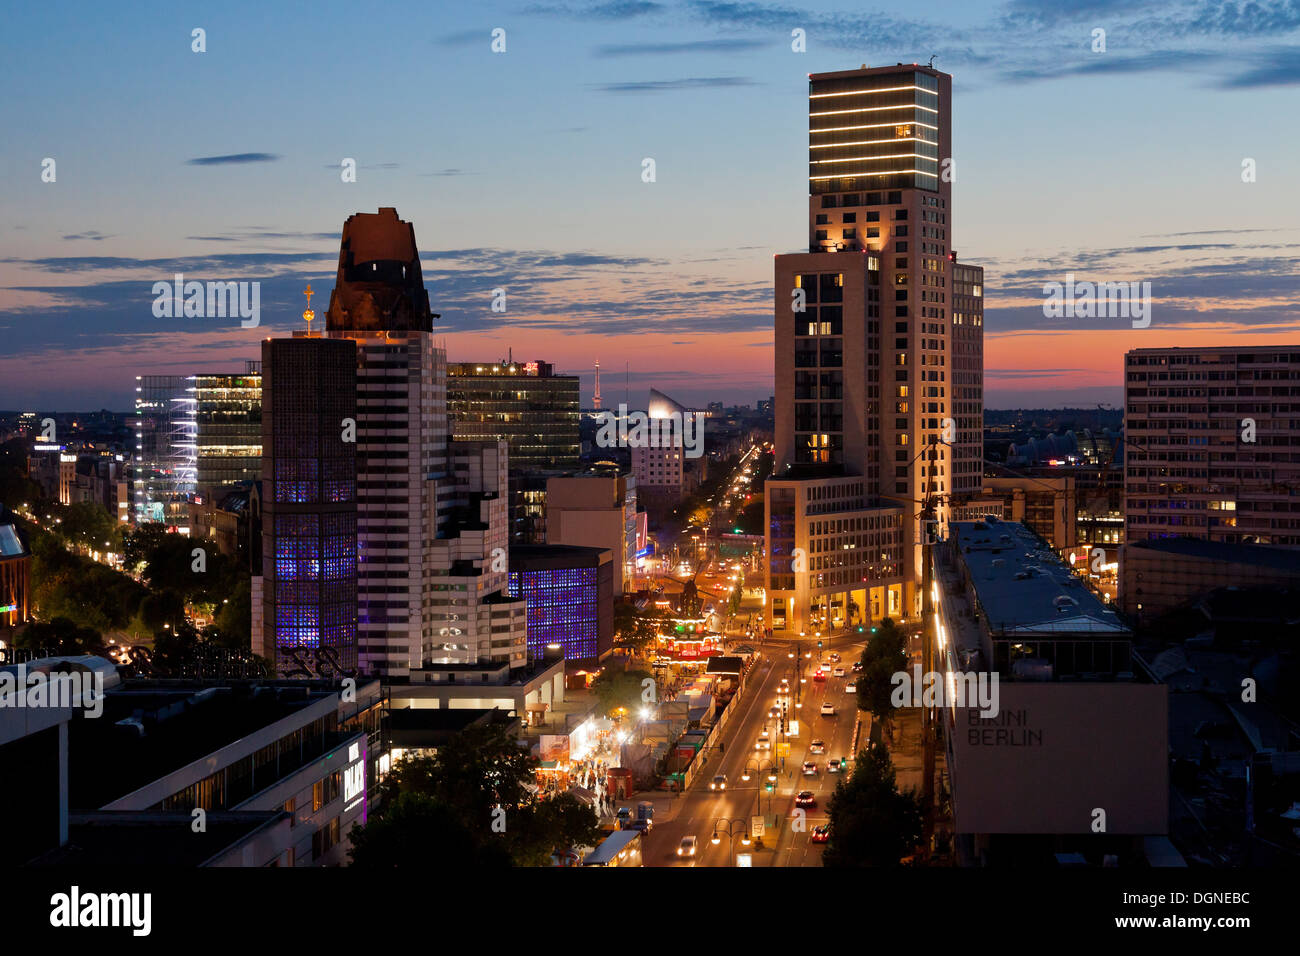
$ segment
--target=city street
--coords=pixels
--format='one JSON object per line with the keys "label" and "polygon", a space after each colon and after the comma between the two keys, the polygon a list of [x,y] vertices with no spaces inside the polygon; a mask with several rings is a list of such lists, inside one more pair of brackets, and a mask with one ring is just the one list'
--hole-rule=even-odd
{"label": "city street", "polygon": [[[738,853],[753,853],[753,866],[820,866],[822,846],[811,842],[812,828],[827,821],[827,804],[839,776],[826,770],[829,759],[850,757],[857,699],[843,690],[852,676],[849,670],[865,645],[845,637],[826,642],[825,652],[838,651],[848,677],[814,681],[811,676],[817,662],[816,641],[804,641],[804,651],[811,650],[815,656],[802,662],[808,677],[802,688],[802,707],[796,709],[795,662],[787,656],[794,644],[766,642],[735,715],[725,730],[722,754],[714,747],[704,771],[698,773],[690,790],[676,799],[671,818],[658,823],[645,840],[645,866],[731,866]],[[798,735],[789,737],[791,752],[783,763],[777,755],[777,726],[767,713],[777,702],[777,693],[782,677],[791,678],[790,714],[798,723]],[[769,833],[763,848],[742,845],[740,833],[748,832],[752,815],[777,813],[784,819],[776,846]],[[793,832],[790,827],[796,793],[805,789],[813,792],[817,806],[808,808],[804,832]],[[683,836],[697,836],[697,855],[692,859],[679,859],[675,853]],[[763,790],[773,760],[779,768],[775,794]],[[764,728],[771,734],[772,750],[755,751],[755,744]],[[710,780],[719,772],[727,775],[726,791],[709,791]],[[819,713],[823,701],[831,701],[837,715],[822,717]],[[817,763],[817,773],[806,776],[800,770],[805,760]],[[809,750],[813,740],[823,740],[826,752],[814,755]],[[716,847],[710,840],[716,825],[723,839]],[[748,782],[741,779],[747,766],[751,775]],[[729,825],[734,835],[729,841],[725,833]]]}

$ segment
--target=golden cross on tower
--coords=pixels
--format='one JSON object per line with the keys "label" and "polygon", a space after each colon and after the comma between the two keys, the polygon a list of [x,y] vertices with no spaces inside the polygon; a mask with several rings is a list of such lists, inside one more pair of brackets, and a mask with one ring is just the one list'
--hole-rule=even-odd
{"label": "golden cross on tower", "polygon": [[313,291],[309,283],[304,293],[307,297],[307,307],[302,314],[307,324],[308,334],[310,334],[311,324],[315,317],[315,313],[310,307],[310,301]]}

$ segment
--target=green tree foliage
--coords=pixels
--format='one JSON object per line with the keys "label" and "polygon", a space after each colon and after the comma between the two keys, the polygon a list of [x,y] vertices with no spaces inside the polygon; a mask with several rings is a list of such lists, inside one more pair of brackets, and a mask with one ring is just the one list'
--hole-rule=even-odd
{"label": "green tree foliage", "polygon": [[249,649],[251,645],[251,579],[241,575],[227,599],[217,607],[214,623],[216,632],[213,639],[218,645],[235,649]]}
{"label": "green tree foliage", "polygon": [[623,707],[633,713],[643,705],[643,681],[648,679],[653,680],[653,676],[649,671],[642,669],[619,670],[613,667],[606,667],[592,682],[590,689],[595,696],[602,713],[608,715]]}
{"label": "green tree foliage", "polygon": [[54,526],[54,533],[71,545],[102,552],[107,551],[119,552],[122,548],[123,538],[122,526],[101,504],[90,502],[78,502],[67,506],[54,505],[51,512],[58,521]]}
{"label": "green tree foliage", "polygon": [[28,533],[32,554],[31,577],[31,601],[36,614],[44,621],[64,616],[78,625],[101,631],[131,629],[147,590],[131,578],[108,567],[68,551],[57,537],[37,528],[29,528]]}
{"label": "green tree foliage", "polygon": [[857,680],[859,709],[870,712],[879,721],[890,721],[894,715],[890,698],[893,688],[891,681],[894,674],[905,670],[907,662],[904,633],[891,618],[885,618],[878,627],[877,633],[872,635],[861,657],[862,669]]}
{"label": "green tree foliage", "polygon": [[896,866],[920,842],[922,834],[922,815],[920,799],[914,790],[899,792],[895,772],[887,748],[876,743],[868,750],[861,751],[850,778],[839,780],[829,804],[830,836],[822,862],[827,867]]}
{"label": "green tree foliage", "polygon": [[49,621],[33,621],[18,632],[15,641],[16,646],[36,651],[46,651],[61,655],[100,655],[106,650],[102,636],[96,629],[79,625],[68,617],[57,617]]}
{"label": "green tree foliage", "polygon": [[552,854],[569,846],[595,843],[600,833],[593,811],[568,794],[551,800],[538,800],[527,787],[533,778],[537,761],[522,749],[505,724],[472,727],[440,748],[435,756],[411,758],[399,763],[381,785],[380,811],[366,826],[353,829],[352,864],[381,867],[409,865],[427,866],[445,858],[448,864],[541,866],[549,863]]}
{"label": "green tree foliage", "polygon": [[466,867],[482,868],[511,866],[511,859],[505,841],[484,841],[481,836],[482,824],[472,828],[465,824],[454,809],[432,796],[417,792],[407,792],[401,794],[365,825],[355,825],[351,832],[350,862],[353,866],[365,868],[409,867],[422,871],[457,872]]}

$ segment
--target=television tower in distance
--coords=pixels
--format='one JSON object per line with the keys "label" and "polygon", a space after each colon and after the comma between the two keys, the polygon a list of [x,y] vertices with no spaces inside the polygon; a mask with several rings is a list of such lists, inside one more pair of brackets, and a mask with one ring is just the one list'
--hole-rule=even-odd
{"label": "television tower in distance", "polygon": [[599,412],[603,407],[601,400],[600,381],[600,366],[598,356],[595,362],[595,379],[593,401],[593,409]]}

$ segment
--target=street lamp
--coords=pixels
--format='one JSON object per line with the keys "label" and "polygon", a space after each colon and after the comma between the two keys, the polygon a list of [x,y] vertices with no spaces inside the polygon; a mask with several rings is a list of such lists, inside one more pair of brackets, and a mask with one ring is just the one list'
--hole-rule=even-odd
{"label": "street lamp", "polygon": [[[717,818],[714,823],[711,842],[714,846],[719,845],[724,834],[728,839],[731,865],[735,866],[735,836],[740,835],[742,845],[747,847],[751,845],[751,840],[747,823],[744,819],[722,818]],[[737,823],[741,828],[740,832],[735,830]],[[720,829],[720,823],[725,825]]]}

